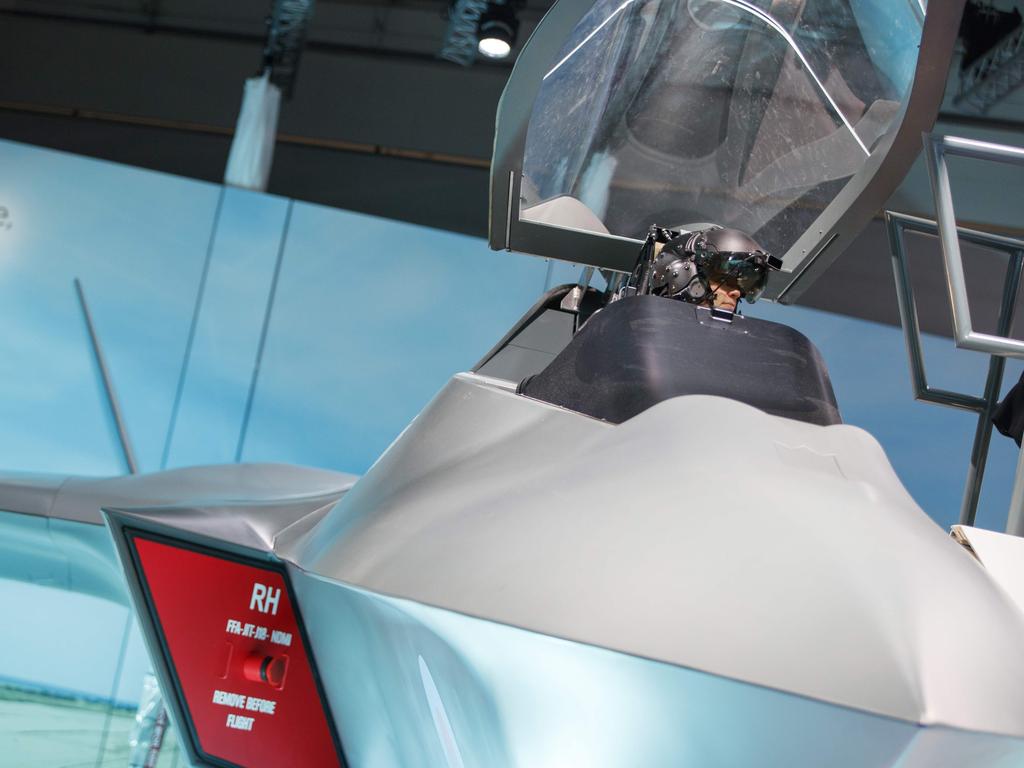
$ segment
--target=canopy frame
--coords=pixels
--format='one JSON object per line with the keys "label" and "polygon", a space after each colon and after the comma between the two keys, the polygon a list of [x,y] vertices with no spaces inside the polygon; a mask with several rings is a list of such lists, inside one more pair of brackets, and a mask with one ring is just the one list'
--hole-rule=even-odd
{"label": "canopy frame", "polygon": [[[789,304],[820,277],[880,209],[906,175],[921,148],[921,134],[931,130],[943,98],[965,0],[929,3],[923,26],[917,64],[912,84],[896,118],[862,167],[785,254],[776,254],[783,259],[783,270],[770,283],[762,297]],[[519,200],[528,125],[545,74],[551,70],[564,42],[593,4],[593,0],[558,0],[535,30],[518,59],[499,102],[490,183],[489,245],[492,249],[516,251],[621,272],[631,271],[642,242],[635,239],[521,220],[515,203]]]}

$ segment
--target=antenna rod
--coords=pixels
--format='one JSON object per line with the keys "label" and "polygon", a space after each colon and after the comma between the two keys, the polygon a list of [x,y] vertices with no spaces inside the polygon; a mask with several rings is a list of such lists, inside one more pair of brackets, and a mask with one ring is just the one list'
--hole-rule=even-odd
{"label": "antenna rod", "polygon": [[99,366],[109,406],[114,419],[125,459],[130,474],[138,474],[138,468],[110,374],[85,296],[81,282],[76,276],[74,284],[88,330],[95,358]]}

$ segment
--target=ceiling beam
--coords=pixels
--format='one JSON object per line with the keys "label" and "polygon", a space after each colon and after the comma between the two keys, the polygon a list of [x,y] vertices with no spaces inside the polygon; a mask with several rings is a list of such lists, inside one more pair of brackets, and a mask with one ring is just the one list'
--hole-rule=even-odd
{"label": "ceiling beam", "polygon": [[[123,17],[96,16],[24,9],[0,8],[0,17],[27,19],[106,27],[134,31],[149,35],[157,34],[234,42],[255,45],[261,52],[265,39],[265,34],[229,29],[215,29],[158,21],[154,22],[147,16]],[[455,65],[440,59],[433,53],[342,43],[310,37],[306,41],[304,51],[350,56],[354,55],[366,58],[408,62],[445,69],[454,69]],[[510,70],[514,60],[488,60],[480,59],[473,65],[478,68],[498,70]],[[258,55],[254,59],[254,73],[259,62]],[[438,39],[438,49],[442,42]]]}

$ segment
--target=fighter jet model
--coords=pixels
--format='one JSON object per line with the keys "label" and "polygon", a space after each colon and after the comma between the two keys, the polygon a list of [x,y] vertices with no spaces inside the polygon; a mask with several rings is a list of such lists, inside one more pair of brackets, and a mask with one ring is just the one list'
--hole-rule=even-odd
{"label": "fighter jet model", "polygon": [[[737,297],[792,300],[885,201],[911,162],[940,102],[963,3],[856,0],[559,0],[539,27],[515,67],[499,109],[492,178],[491,246],[589,264],[606,275],[607,289],[564,285],[541,298],[471,372],[457,373],[362,478],[293,467],[250,465],[196,468],[107,480],[6,477],[0,485],[0,507],[49,519],[54,530],[96,554],[76,577],[103,595],[127,585],[169,711],[193,766],[703,766],[997,766],[1024,762],[1024,615],[992,578],[914,503],[870,434],[842,423],[824,364],[808,339],[782,325],[739,315]],[[107,569],[97,536],[113,540],[119,569]]]}

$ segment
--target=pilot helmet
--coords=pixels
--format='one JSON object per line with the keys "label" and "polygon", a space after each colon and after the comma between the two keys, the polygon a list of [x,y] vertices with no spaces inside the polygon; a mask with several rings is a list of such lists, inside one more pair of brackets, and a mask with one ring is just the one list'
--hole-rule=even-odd
{"label": "pilot helmet", "polygon": [[781,261],[772,256],[748,235],[739,230],[715,227],[682,234],[666,241],[655,263],[651,283],[652,293],[699,304],[707,300],[712,292],[711,284],[728,286],[737,289],[750,304],[756,301],[766,286],[769,271],[781,268]]}

